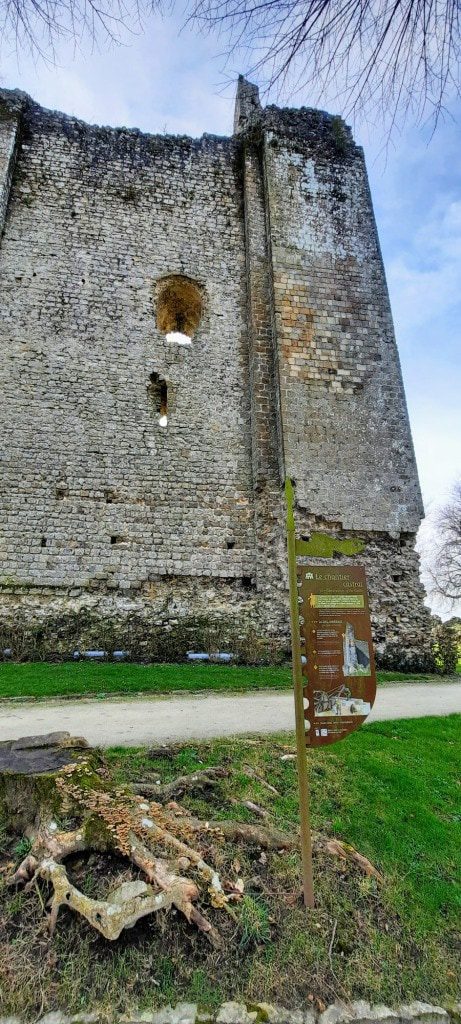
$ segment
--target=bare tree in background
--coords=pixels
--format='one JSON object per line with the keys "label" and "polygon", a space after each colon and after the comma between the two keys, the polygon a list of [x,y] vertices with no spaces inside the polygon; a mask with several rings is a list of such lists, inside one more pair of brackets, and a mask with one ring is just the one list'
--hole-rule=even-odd
{"label": "bare tree in background", "polygon": [[436,122],[446,103],[460,94],[460,0],[196,0],[190,17],[203,27],[222,30],[233,54],[246,53],[250,64],[247,74],[264,78],[267,86],[281,93],[309,95],[310,102],[321,102],[326,91],[330,102],[335,91],[343,113],[349,116],[359,113],[384,115],[387,123],[394,121],[397,114],[411,113],[417,121],[428,115]]}
{"label": "bare tree in background", "polygon": [[461,481],[454,487],[451,497],[447,503],[434,517],[435,536],[433,543],[429,544],[425,552],[426,570],[433,595],[442,599],[449,607],[453,607],[461,597]]}

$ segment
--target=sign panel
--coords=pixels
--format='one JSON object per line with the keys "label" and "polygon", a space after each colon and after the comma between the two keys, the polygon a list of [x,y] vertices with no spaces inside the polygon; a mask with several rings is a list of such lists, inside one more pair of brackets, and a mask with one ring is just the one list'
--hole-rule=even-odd
{"label": "sign panel", "polygon": [[376,680],[365,570],[358,566],[297,565],[300,623],[302,668],[305,684],[303,688],[307,746],[318,746],[331,743],[342,738],[362,724],[370,711],[376,697]]}

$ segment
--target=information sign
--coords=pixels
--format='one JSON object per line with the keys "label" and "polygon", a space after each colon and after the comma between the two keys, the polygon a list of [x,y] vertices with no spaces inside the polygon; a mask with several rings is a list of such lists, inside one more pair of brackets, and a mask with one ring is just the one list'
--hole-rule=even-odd
{"label": "information sign", "polygon": [[307,746],[321,746],[341,739],[362,724],[370,712],[376,696],[376,680],[365,572],[362,566],[297,565],[297,573],[304,707]]}

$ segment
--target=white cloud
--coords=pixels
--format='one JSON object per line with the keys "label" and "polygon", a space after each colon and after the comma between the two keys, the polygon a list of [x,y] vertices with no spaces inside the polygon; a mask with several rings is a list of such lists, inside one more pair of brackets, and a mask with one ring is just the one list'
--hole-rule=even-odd
{"label": "white cloud", "polygon": [[445,317],[456,308],[461,314],[461,200],[453,200],[451,196],[438,196],[418,229],[408,241],[407,249],[388,264],[388,280],[393,302],[394,317],[406,335],[435,318]]}

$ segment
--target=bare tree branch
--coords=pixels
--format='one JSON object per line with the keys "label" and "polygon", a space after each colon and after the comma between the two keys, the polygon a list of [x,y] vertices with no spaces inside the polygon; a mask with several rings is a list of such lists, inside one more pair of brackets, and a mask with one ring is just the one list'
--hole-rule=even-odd
{"label": "bare tree branch", "polygon": [[119,42],[127,32],[135,33],[141,30],[143,14],[157,6],[156,0],[0,0],[0,44],[13,45],[19,54],[25,50],[49,63],[54,63],[57,43],[63,40],[71,40],[77,47],[87,38],[94,45],[100,42]]}
{"label": "bare tree branch", "polygon": [[248,64],[247,73],[263,79],[266,86],[280,92],[308,92],[317,103],[327,91],[330,97],[334,87],[341,98],[342,111],[347,117],[362,112],[384,115],[393,122],[397,114],[412,113],[418,121],[429,114],[436,122],[447,102],[460,92],[460,0],[195,0],[189,18],[203,28],[223,31],[228,41],[228,58],[234,58],[243,53]]}
{"label": "bare tree branch", "polygon": [[[448,102],[460,95],[460,0],[186,0],[187,23],[195,25],[202,31],[216,31],[223,39],[224,72],[234,62],[278,95],[308,94],[311,102],[338,101],[345,117],[360,113],[380,118],[392,127],[398,117],[410,113],[418,122],[429,115],[435,125]],[[0,41],[14,43],[18,52],[25,48],[47,60],[53,60],[56,43],[69,38],[77,45],[87,36],[94,42],[120,41],[124,33],[142,31],[143,16],[154,9],[170,14],[175,0],[0,0]]]}

